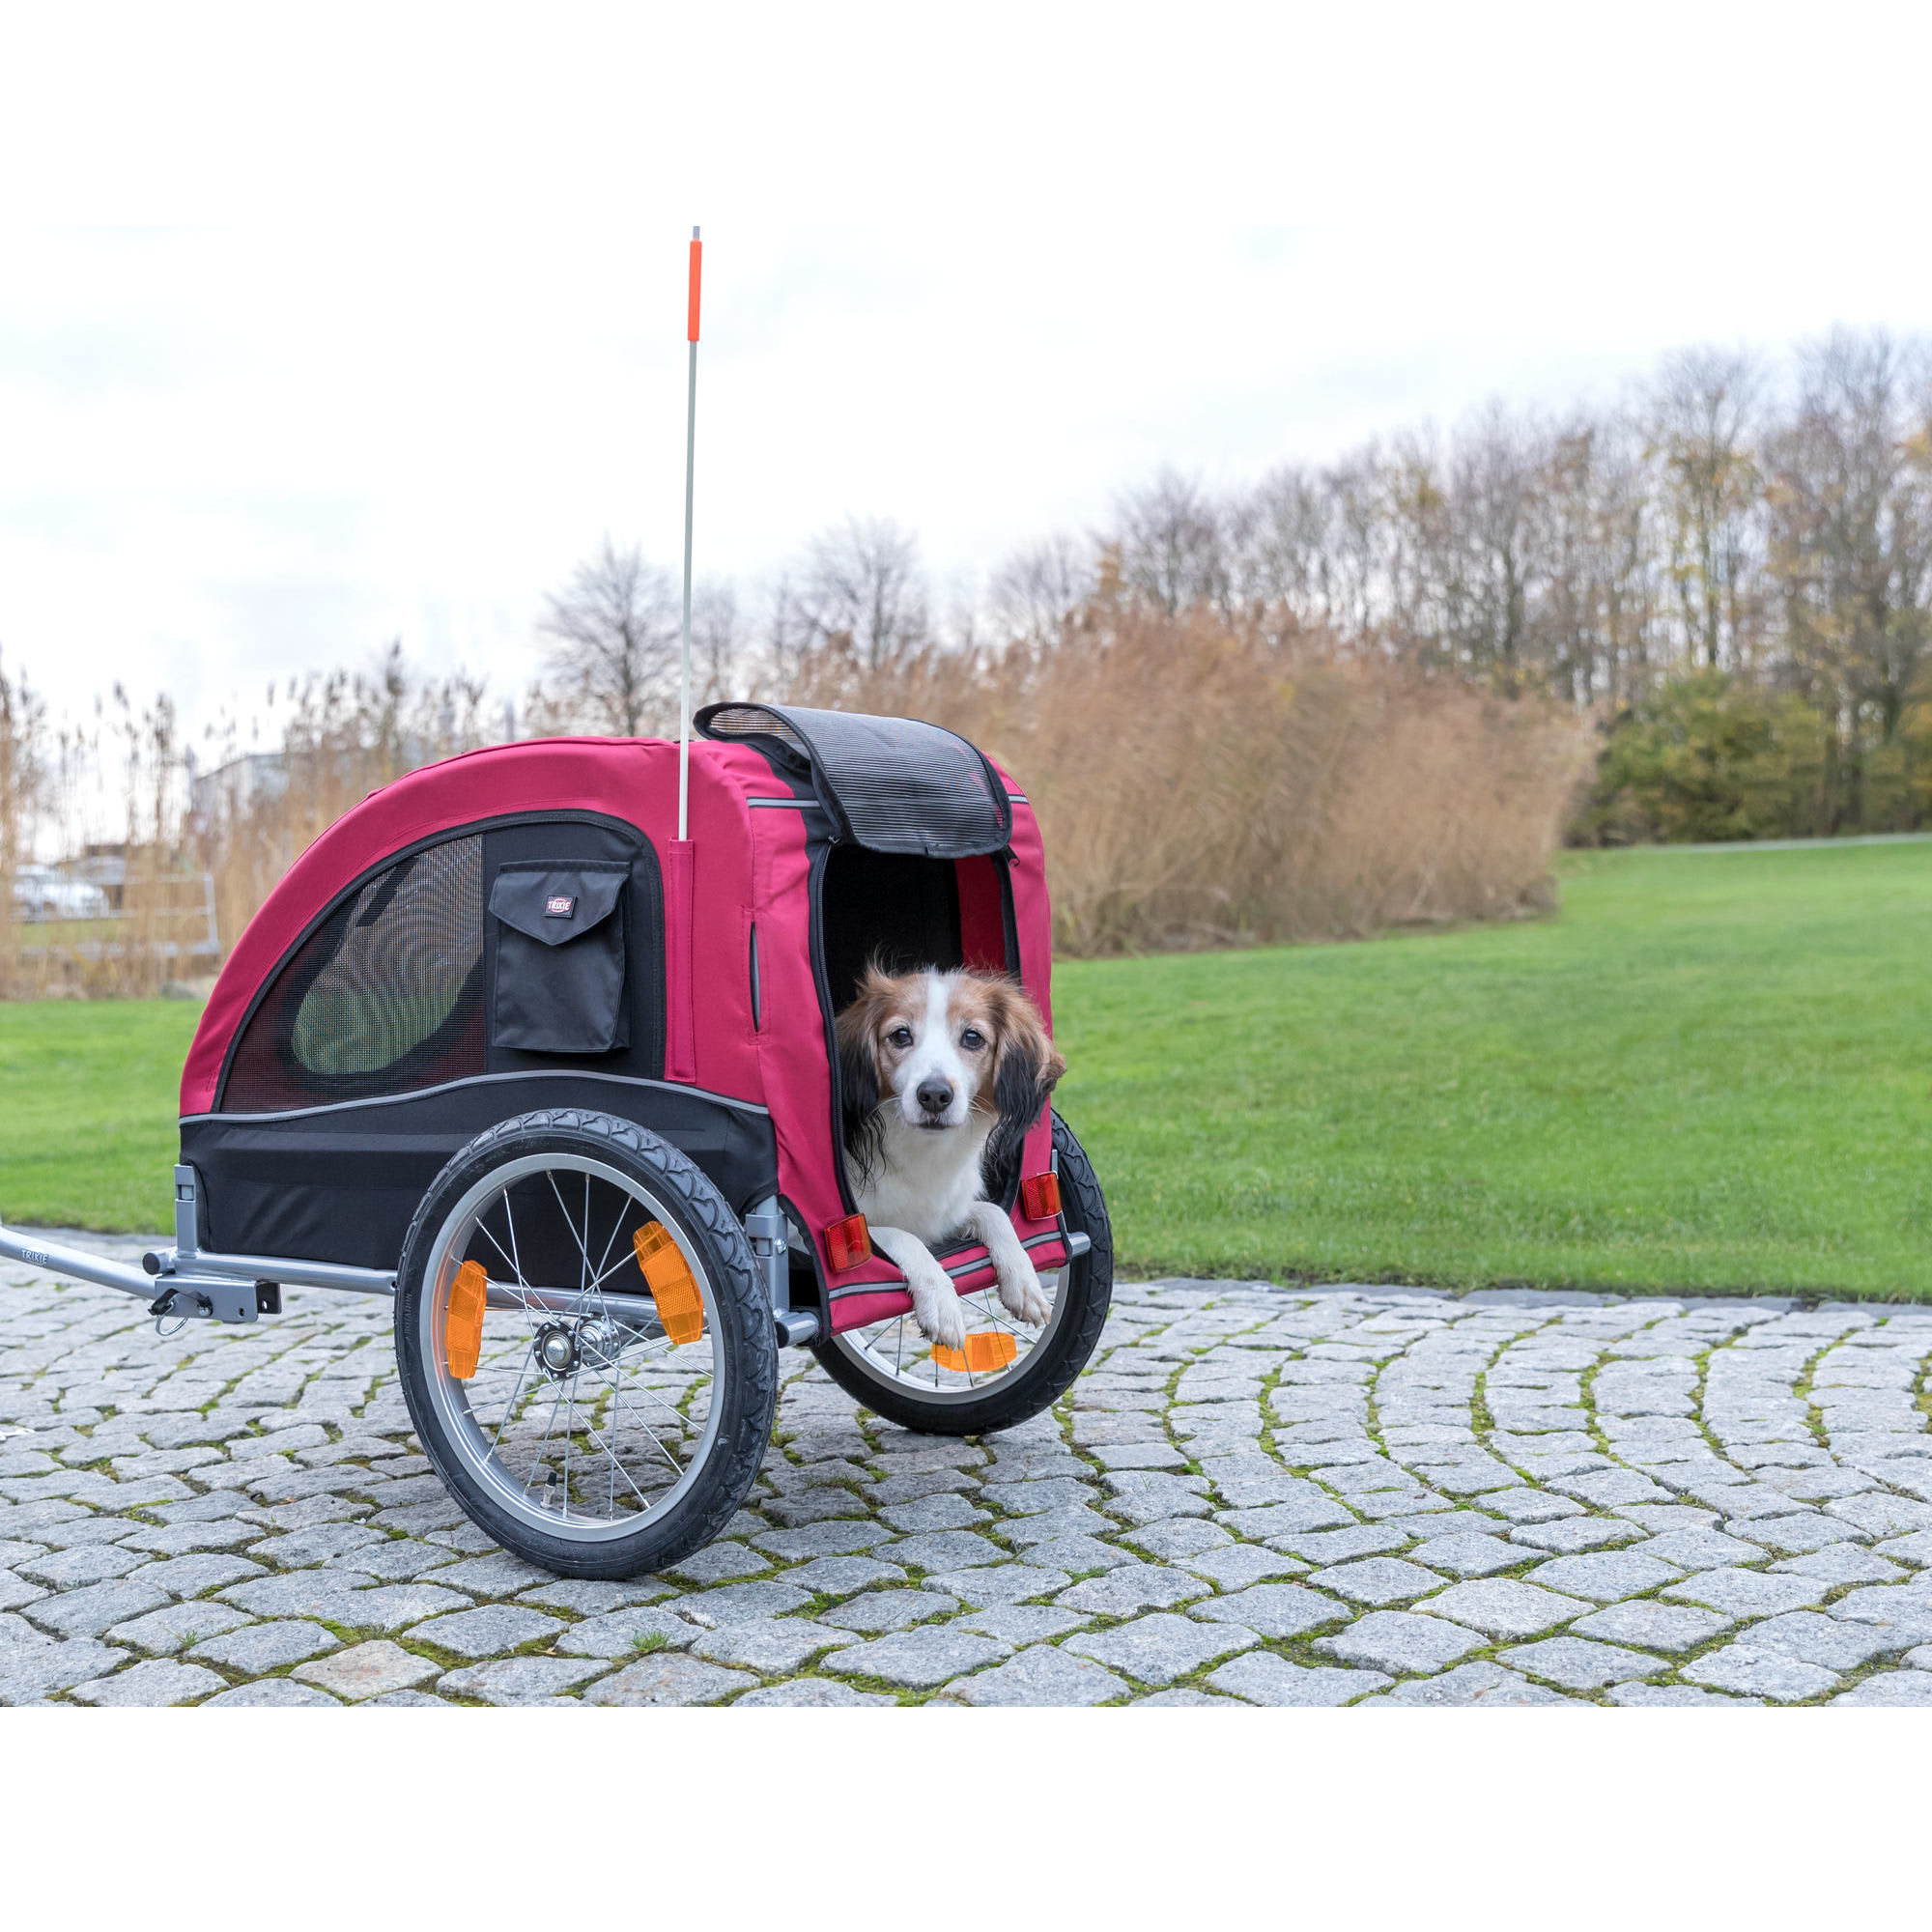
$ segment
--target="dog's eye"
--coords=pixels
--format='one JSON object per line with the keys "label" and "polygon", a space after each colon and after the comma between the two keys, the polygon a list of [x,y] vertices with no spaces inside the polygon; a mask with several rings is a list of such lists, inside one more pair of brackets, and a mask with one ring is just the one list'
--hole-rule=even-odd
{"label": "dog's eye", "polygon": [[968,1050],[977,1051],[984,1047],[986,1043],[985,1037],[976,1027],[966,1027],[960,1037],[960,1044]]}
{"label": "dog's eye", "polygon": [[903,1025],[899,1025],[891,1030],[887,1037],[887,1041],[892,1047],[902,1049],[909,1047],[913,1044],[913,1035],[911,1029]]}

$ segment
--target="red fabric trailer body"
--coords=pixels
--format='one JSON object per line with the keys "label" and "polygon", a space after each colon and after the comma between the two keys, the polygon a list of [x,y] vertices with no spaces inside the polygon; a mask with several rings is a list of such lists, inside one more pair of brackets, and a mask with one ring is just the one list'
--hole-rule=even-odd
{"label": "red fabric trailer body", "polygon": [[[197,1169],[208,1247],[394,1269],[413,1208],[448,1157],[493,1122],[539,1106],[581,1105],[635,1121],[685,1149],[740,1213],[776,1194],[811,1256],[814,1292],[837,1331],[907,1309],[899,1271],[882,1258],[835,1271],[823,1231],[853,1211],[843,1178],[833,1017],[866,958],[1011,971],[1051,1019],[1050,917],[1038,828],[1020,790],[962,740],[930,726],[769,707],[711,707],[690,751],[690,841],[676,841],[678,746],[657,740],[554,739],[487,749],[417,771],[370,795],[303,852],[236,944],[204,1012],[182,1078],[182,1160]],[[989,1179],[1040,1269],[1067,1259],[1062,1223],[1026,1218],[1017,1183],[1051,1166],[1050,1123],[1042,1114],[1013,1174]],[[943,1256],[963,1290],[992,1281],[980,1249]]]}

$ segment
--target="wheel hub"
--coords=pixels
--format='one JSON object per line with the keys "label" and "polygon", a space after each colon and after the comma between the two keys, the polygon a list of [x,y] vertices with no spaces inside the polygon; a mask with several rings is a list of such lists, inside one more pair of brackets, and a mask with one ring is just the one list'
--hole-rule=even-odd
{"label": "wheel hub", "polygon": [[548,1374],[558,1378],[568,1376],[578,1365],[579,1351],[573,1331],[562,1324],[547,1323],[536,1332],[533,1345],[537,1361]]}

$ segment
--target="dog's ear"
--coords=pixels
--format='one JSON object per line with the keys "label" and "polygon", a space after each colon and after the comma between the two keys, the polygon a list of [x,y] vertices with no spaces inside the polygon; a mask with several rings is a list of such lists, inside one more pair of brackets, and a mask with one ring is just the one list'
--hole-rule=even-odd
{"label": "dog's ear", "polygon": [[1000,1038],[993,1092],[998,1120],[985,1147],[984,1167],[989,1176],[999,1176],[1017,1158],[1025,1136],[1038,1119],[1066,1065],[1054,1049],[1037,1008],[1022,990],[1009,982],[1001,982],[994,997]]}
{"label": "dog's ear", "polygon": [[878,1005],[890,990],[884,976],[870,966],[860,985],[858,997],[837,1016],[836,1029],[843,1142],[854,1179],[863,1179],[874,1170],[882,1150],[883,1124],[880,1119],[881,1089],[876,1050]]}

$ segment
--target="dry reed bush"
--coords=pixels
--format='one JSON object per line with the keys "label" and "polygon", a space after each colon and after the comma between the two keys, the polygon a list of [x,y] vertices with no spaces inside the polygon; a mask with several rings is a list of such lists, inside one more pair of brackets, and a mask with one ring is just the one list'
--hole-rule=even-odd
{"label": "dry reed bush", "polygon": [[1059,949],[1073,955],[1258,941],[1344,939],[1403,925],[1514,916],[1550,903],[1549,866],[1592,753],[1586,725],[1538,699],[1500,700],[1451,679],[1425,680],[1380,661],[1347,655],[1320,633],[1278,643],[1236,632],[1204,613],[1181,619],[1094,611],[1076,620],[1057,646],[975,655],[929,653],[880,673],[860,673],[849,654],[828,650],[796,682],[796,699],[926,717],[972,737],[1024,783],[1043,826]]}

